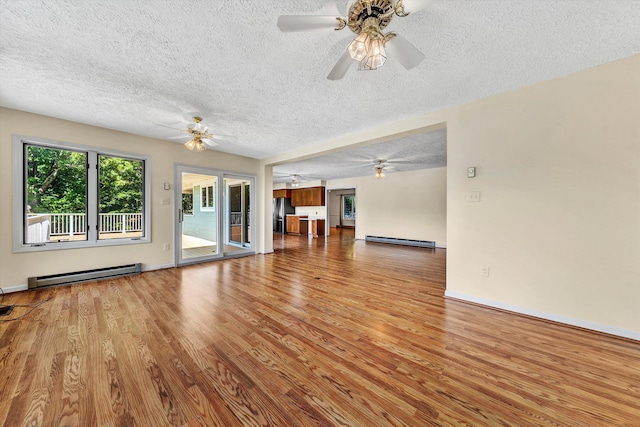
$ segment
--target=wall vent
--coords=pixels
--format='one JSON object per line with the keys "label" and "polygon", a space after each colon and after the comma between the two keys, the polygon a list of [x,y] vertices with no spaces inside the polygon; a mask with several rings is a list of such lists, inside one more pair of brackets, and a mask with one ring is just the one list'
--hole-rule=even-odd
{"label": "wall vent", "polygon": [[415,240],[409,239],[395,238],[387,237],[373,236],[365,235],[365,241],[372,242],[393,244],[411,246],[421,247],[428,248],[435,248],[435,241]]}
{"label": "wall vent", "polygon": [[69,273],[35,277],[28,277],[28,288],[30,289],[48,286],[71,284],[104,279],[118,277],[141,273],[141,263],[135,264],[105,268]]}

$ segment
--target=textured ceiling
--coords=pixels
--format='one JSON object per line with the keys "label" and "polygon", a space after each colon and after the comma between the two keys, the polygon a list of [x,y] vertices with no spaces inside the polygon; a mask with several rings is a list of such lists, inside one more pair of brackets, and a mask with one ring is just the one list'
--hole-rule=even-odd
{"label": "textured ceiling", "polygon": [[446,128],[435,131],[401,138],[349,150],[347,155],[343,152],[338,152],[288,164],[274,166],[274,183],[286,183],[292,181],[292,175],[298,175],[302,181],[320,179],[327,180],[361,176],[374,175],[374,167],[378,160],[384,160],[385,173],[433,168],[446,166]]}
{"label": "textured ceiling", "polygon": [[[343,14],[348,1],[318,0],[191,0],[158,0],[136,1],[112,0],[0,0],[0,102],[2,106],[162,139],[177,135],[165,126],[184,128],[192,115],[201,115],[214,133],[237,136],[233,142],[221,142],[217,150],[258,158],[265,158],[331,138],[484,97],[640,53],[640,1],[634,0],[528,0],[444,0],[431,2],[430,7],[404,18],[394,17],[387,30],[396,31],[427,55],[420,65],[408,72],[391,59],[378,71],[357,72],[354,65],[342,80],[330,81],[325,78],[353,36],[350,30],[284,34],[275,25],[280,14]],[[405,141],[407,146],[422,150],[425,146]],[[384,155],[365,151],[360,157]],[[405,152],[401,158],[421,154]],[[307,172],[300,163],[299,173]]]}

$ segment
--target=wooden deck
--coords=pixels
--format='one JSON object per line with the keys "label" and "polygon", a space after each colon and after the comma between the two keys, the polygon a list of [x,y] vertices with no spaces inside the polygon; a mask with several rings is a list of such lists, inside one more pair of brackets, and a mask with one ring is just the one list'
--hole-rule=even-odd
{"label": "wooden deck", "polygon": [[[275,235],[275,253],[150,272],[121,279],[11,294],[5,298],[5,303],[30,303],[52,298],[22,320],[0,324],[0,425],[129,426],[525,426],[639,426],[640,414],[640,342],[626,340],[442,298],[445,284],[445,250],[392,246],[353,240],[350,235],[334,231],[330,237],[314,239],[299,236]],[[9,318],[25,313],[27,308],[16,308]]]}

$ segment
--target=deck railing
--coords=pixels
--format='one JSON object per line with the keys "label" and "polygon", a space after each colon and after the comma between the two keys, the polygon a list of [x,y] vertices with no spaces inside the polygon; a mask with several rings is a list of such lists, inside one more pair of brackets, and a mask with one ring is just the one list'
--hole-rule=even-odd
{"label": "deck railing", "polygon": [[[85,234],[87,230],[86,221],[86,214],[82,213],[38,213],[38,217],[48,216],[50,218],[49,227],[49,236],[55,236]],[[99,227],[100,233],[119,233],[138,232],[143,230],[143,219],[141,213],[101,213],[99,216]]]}

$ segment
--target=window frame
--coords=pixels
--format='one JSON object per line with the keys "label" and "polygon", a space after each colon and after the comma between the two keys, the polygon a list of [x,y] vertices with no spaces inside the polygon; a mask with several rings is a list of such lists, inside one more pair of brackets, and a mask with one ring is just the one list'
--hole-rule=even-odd
{"label": "window frame", "polygon": [[[13,168],[12,172],[13,182],[13,253],[84,248],[147,243],[151,243],[151,179],[150,156],[97,147],[19,135],[13,135]],[[76,241],[36,243],[25,243],[25,238],[26,200],[26,171],[25,145],[32,145],[55,149],[80,152],[86,152],[88,164],[87,175],[87,200],[86,211],[87,231],[86,240]],[[98,174],[98,155],[112,156],[144,162],[143,208],[144,234],[140,237],[109,239],[99,239],[97,227],[98,221],[98,193],[99,189]]]}
{"label": "window frame", "polygon": [[[200,212],[216,212],[216,186],[213,184],[209,185],[207,184],[205,185],[200,185],[200,193],[201,197],[200,204]],[[210,200],[211,202],[211,206],[208,206]],[[207,197],[203,197],[204,194]]]}

